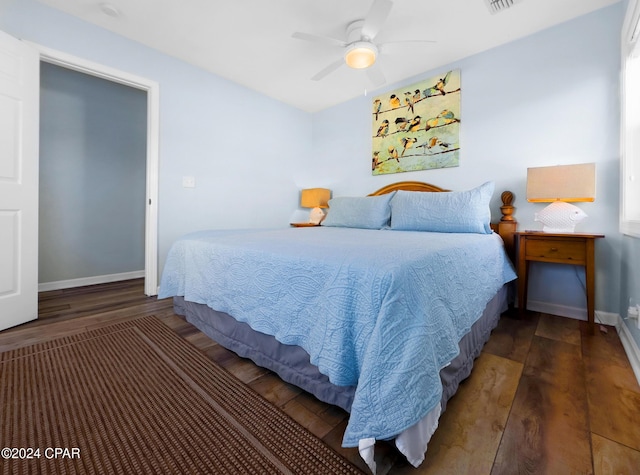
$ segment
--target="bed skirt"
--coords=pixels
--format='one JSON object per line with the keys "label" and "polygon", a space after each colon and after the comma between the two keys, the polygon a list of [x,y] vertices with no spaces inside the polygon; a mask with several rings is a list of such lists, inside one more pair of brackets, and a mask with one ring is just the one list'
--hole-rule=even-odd
{"label": "bed skirt", "polygon": [[[248,324],[238,321],[225,313],[216,311],[203,304],[185,301],[183,297],[174,297],[174,311],[218,343],[242,357],[249,358],[257,364],[278,374],[281,379],[305,390],[324,402],[338,406],[349,412],[353,399],[355,386],[336,386],[313,365],[307,352],[300,347],[280,343],[272,336],[253,330]],[[474,360],[478,357],[491,332],[497,325],[501,314],[508,308],[509,284],[505,284],[487,305],[482,316],[459,342],[460,352],[451,364],[441,370],[440,375],[443,386],[441,404],[443,413],[447,402],[455,393],[461,381],[468,377],[471,372]]]}

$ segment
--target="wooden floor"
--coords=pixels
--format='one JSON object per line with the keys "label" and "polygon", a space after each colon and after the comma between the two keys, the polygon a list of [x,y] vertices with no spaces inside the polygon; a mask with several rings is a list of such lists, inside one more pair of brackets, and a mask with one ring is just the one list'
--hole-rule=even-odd
{"label": "wooden floor", "polygon": [[[584,322],[531,312],[525,321],[504,315],[476,363],[473,372],[452,399],[430,444],[425,461],[419,469],[411,468],[389,444],[379,444],[376,456],[382,473],[405,474],[592,474],[640,474],[640,389],[614,328],[588,335]],[[320,402],[298,389],[281,381],[273,374],[222,348],[174,313],[170,301],[143,296],[143,280],[124,282],[42,293],[40,297],[40,319],[0,333],[0,351],[23,346],[54,337],[86,331],[118,321],[154,314],[207,355],[344,455],[362,466],[356,449],[341,449],[340,444],[348,416],[344,411]]]}

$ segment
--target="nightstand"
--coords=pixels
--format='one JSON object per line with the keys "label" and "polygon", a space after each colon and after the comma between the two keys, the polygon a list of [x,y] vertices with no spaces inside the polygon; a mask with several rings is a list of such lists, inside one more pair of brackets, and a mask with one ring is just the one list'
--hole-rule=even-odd
{"label": "nightstand", "polygon": [[291,223],[289,224],[293,227],[313,227],[320,226],[320,224],[311,223],[307,222],[303,222],[301,223]]}
{"label": "nightstand", "polygon": [[574,233],[560,234],[531,231],[515,232],[519,239],[518,266],[518,298],[519,312],[522,317],[526,309],[529,262],[533,261],[577,265],[585,267],[586,292],[588,321],[592,330],[594,321],[595,275],[595,239],[604,238],[604,235],[598,234]]}

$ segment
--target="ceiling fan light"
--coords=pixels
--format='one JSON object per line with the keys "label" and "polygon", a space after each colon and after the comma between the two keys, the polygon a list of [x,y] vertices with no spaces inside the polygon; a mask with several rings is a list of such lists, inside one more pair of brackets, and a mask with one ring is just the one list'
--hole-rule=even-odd
{"label": "ceiling fan light", "polygon": [[352,68],[357,69],[362,69],[370,67],[375,63],[377,55],[377,50],[374,44],[363,42],[357,42],[350,46],[347,50],[344,58],[347,65]]}

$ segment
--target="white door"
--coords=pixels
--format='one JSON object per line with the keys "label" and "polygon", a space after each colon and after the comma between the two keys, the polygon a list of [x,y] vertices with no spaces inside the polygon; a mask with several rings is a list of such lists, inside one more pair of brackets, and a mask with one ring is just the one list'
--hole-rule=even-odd
{"label": "white door", "polygon": [[0,330],[26,322],[37,318],[38,248],[38,159],[39,119],[39,54],[35,49],[0,31]]}

